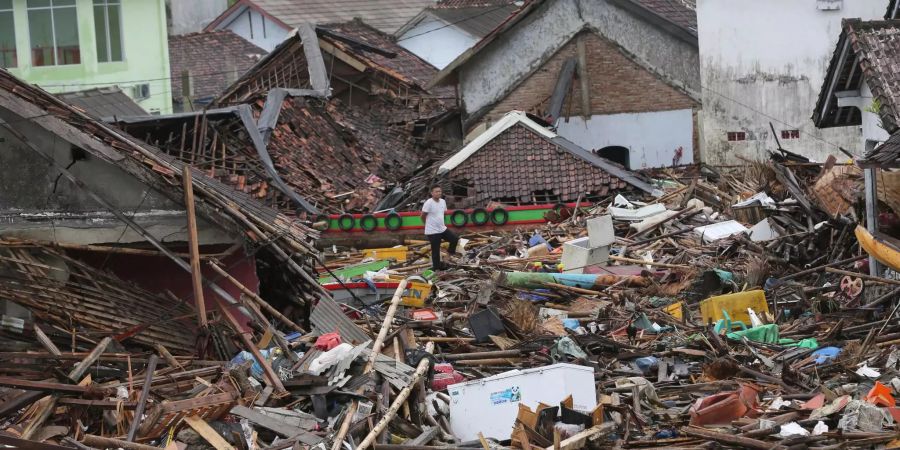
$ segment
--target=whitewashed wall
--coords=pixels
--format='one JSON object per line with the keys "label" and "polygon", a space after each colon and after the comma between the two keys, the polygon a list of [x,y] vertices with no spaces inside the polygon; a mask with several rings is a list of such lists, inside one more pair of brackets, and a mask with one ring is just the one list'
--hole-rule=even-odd
{"label": "whitewashed wall", "polygon": [[267,51],[271,51],[286,38],[290,30],[285,28],[254,10],[245,7],[243,10],[222,22],[218,27],[228,29],[239,35],[248,41]]}
{"label": "whitewashed wall", "polygon": [[[780,139],[781,130],[799,129],[801,138],[781,141],[785,148],[819,161],[831,154],[842,157],[837,148],[841,146],[858,154],[863,153],[860,126],[817,130],[812,122],[811,116],[839,35],[843,18],[877,19],[883,17],[888,0],[698,0],[697,5],[703,106],[701,116],[701,155],[706,162],[714,164],[741,164],[738,155],[750,158],[766,158],[766,149],[776,148],[768,123],[773,123]],[[745,131],[749,140],[742,142],[727,142],[727,133],[731,131]],[[835,10],[821,10],[820,5],[840,6]]]}
{"label": "whitewashed wall", "polygon": [[681,164],[693,163],[693,128],[692,109],[669,111],[604,115],[596,115],[586,120],[578,116],[559,121],[557,130],[558,134],[586,149],[594,151],[609,146],[621,146],[629,149],[630,160],[628,165],[632,169],[671,166],[677,149],[682,148]]}

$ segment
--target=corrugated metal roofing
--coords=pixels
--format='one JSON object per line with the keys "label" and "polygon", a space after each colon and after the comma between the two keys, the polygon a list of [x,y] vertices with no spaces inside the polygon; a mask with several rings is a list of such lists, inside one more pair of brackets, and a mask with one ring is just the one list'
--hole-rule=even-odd
{"label": "corrugated metal roofing", "polygon": [[117,87],[102,87],[81,91],[56,94],[63,101],[82,110],[95,118],[138,116],[146,116],[147,112]]}
{"label": "corrugated metal roofing", "polygon": [[322,297],[310,315],[310,322],[315,332],[323,334],[337,331],[341,336],[343,341],[354,344],[360,344],[369,340],[369,336],[346,316],[340,306],[333,300],[326,297]]}

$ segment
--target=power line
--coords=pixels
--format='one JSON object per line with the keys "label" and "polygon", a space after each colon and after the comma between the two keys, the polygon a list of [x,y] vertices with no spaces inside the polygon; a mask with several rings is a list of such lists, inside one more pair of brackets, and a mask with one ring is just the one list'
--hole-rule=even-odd
{"label": "power line", "polygon": [[[780,124],[791,128],[792,129],[803,129],[803,127],[792,124],[757,109],[747,104],[716,91],[706,86],[701,86],[702,89],[734,103]],[[811,133],[803,133],[806,135],[825,144],[830,145],[838,149],[842,148],[841,146]]]}
{"label": "power line", "polygon": [[507,5],[502,5],[498,7],[490,10],[488,10],[483,12],[475,15],[469,16],[459,20],[449,23],[437,28],[413,35],[405,37],[396,41],[398,42],[421,36],[427,34],[446,28],[450,27],[457,24],[480,17],[499,10],[507,8]]}
{"label": "power line", "polygon": [[[180,78],[180,75],[175,77],[166,77],[146,79],[128,80],[116,80],[105,82],[81,83],[69,83],[47,84],[37,84],[38,86],[45,87],[59,87],[84,86],[107,86],[121,84],[127,84],[171,80]],[[229,70],[227,71],[192,74],[191,75],[192,78],[200,78],[228,74],[233,74],[235,70]]]}
{"label": "power line", "polygon": [[[53,115],[53,113],[47,112],[44,113],[26,117],[21,117],[17,119],[4,121],[7,123],[12,124],[19,123],[33,120],[39,118]],[[137,101],[129,98],[128,100],[105,102],[98,106],[107,106],[124,105],[129,103],[133,103],[137,104]],[[171,91],[163,91],[149,95],[141,100],[147,99],[159,95],[163,95],[171,93]],[[68,102],[63,99],[59,99],[68,105],[73,106]],[[90,115],[91,115],[91,111],[85,111]],[[79,108],[80,107],[74,106],[73,107]]]}

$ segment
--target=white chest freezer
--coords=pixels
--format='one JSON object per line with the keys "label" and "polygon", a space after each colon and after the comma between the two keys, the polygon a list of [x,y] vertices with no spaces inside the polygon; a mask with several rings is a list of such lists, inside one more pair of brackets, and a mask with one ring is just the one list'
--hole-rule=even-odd
{"label": "white chest freezer", "polygon": [[574,409],[589,412],[597,406],[594,368],[562,363],[538,368],[511,371],[485,378],[452,385],[448,387],[450,398],[450,423],[452,432],[456,437],[465,441],[478,439],[478,433],[500,440],[509,439],[518,413],[518,406],[520,402],[533,409],[541,402],[555,406],[571,393],[573,397]]}

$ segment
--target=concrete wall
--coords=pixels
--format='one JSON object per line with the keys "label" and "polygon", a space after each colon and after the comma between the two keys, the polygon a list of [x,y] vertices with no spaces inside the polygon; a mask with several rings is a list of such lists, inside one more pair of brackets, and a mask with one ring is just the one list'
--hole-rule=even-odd
{"label": "concrete wall", "polygon": [[461,29],[430,15],[425,15],[420,22],[398,37],[398,44],[441,70],[466,50],[478,42],[478,38],[467,33]]}
{"label": "concrete wall", "polygon": [[177,35],[200,31],[228,8],[228,0],[167,0],[170,12],[169,31],[171,35]]}
{"label": "concrete wall", "polygon": [[644,66],[653,68],[673,83],[693,92],[699,98],[699,68],[697,48],[631,13],[623,10],[606,0],[553,0],[548,2],[486,48],[461,69],[459,75],[463,106],[466,113],[471,114],[500,100],[515,87],[516,83],[534,71],[578,32],[585,28],[595,29],[599,34],[618,44]]}
{"label": "concrete wall", "polygon": [[270,52],[285,39],[290,31],[282,26],[254,10],[247,8],[242,8],[218,25],[217,29],[228,29],[242,37],[253,44]]}
{"label": "concrete wall", "polygon": [[146,110],[152,112],[171,113],[171,103],[166,17],[164,0],[122,0],[122,31],[124,43],[124,61],[99,63],[97,58],[93,6],[92,0],[76,0],[81,63],[69,65],[32,67],[30,45],[26,0],[13,0],[16,43],[19,50],[17,67],[8,69],[11,73],[51,92],[61,92],[74,91],[108,85],[119,85],[127,95],[132,96],[132,86],[146,83],[150,85],[149,97],[137,102]]}
{"label": "concrete wall", "polygon": [[880,115],[872,111],[868,111],[873,103],[874,97],[867,83],[863,80],[860,87],[858,96],[838,98],[838,106],[843,107],[848,107],[852,106],[858,108],[861,112],[862,126],[852,127],[861,129],[860,144],[864,149],[868,141],[879,143],[887,140],[890,136],[881,125],[881,119]]}
{"label": "concrete wall", "polygon": [[609,146],[621,146],[629,149],[629,168],[636,170],[651,167],[662,167],[672,165],[677,152],[681,153],[679,164],[693,163],[692,147],[693,149],[693,112],[690,108],[681,110],[607,115],[595,115],[586,120],[581,117],[572,117],[558,122],[558,134],[586,149],[596,150]]}
{"label": "concrete wall", "polygon": [[[751,159],[766,158],[766,149],[776,148],[769,126],[771,120],[780,138],[781,130],[799,129],[801,138],[783,141],[781,146],[821,162],[831,153],[842,158],[836,147],[841,146],[857,154],[863,153],[859,126],[817,130],[810,119],[841,29],[841,18],[878,19],[884,14],[887,2],[883,0],[842,0],[839,10],[819,10],[819,0],[698,0],[697,5],[703,99],[701,153],[705,161],[714,164],[741,164],[738,155]],[[727,132],[744,131],[749,139],[742,142],[727,142]]]}
{"label": "concrete wall", "polygon": [[[126,230],[122,223],[95,201],[82,189],[60,176],[60,172],[11,134],[4,128],[0,128],[0,235],[81,244],[117,242],[139,242],[145,240],[133,230]],[[135,214],[135,220],[165,242],[186,241],[186,218],[182,206],[148,187],[126,172],[112,164],[81,152],[80,160],[73,162],[73,147],[70,143],[12,112],[0,108],[0,118],[12,124],[46,155],[51,155],[56,163],[66,167],[91,190],[128,215]],[[203,221],[199,226],[202,241],[206,243],[234,241],[222,231]]]}

